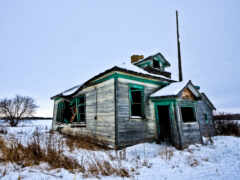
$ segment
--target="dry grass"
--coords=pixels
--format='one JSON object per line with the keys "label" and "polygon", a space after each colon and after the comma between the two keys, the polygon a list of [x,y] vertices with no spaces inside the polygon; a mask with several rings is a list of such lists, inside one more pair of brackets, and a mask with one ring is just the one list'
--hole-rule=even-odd
{"label": "dry grass", "polygon": [[192,156],[189,156],[187,160],[189,165],[192,167],[195,167],[199,165],[199,161]]}
{"label": "dry grass", "polygon": [[166,146],[164,150],[159,153],[160,157],[165,160],[170,160],[173,156],[174,154],[173,149],[170,148]]}
{"label": "dry grass", "polygon": [[93,175],[93,176],[98,177],[101,175],[103,176],[107,176],[116,175],[122,177],[130,177],[130,173],[128,169],[124,168],[121,164],[114,164],[113,162],[105,160],[102,160],[98,158],[94,155],[88,157],[88,161],[86,162],[85,163],[87,167],[86,170],[86,174],[85,172],[84,177],[89,177]]}
{"label": "dry grass", "polygon": [[124,177],[130,177],[129,171],[120,164],[115,162],[118,162],[118,157],[113,157],[116,161],[110,161],[103,159],[105,158],[98,157],[94,154],[90,154],[85,156],[80,162],[73,158],[65,155],[63,152],[65,143],[74,150],[74,148],[95,149],[100,148],[96,145],[79,142],[73,138],[68,138],[64,140],[56,137],[53,133],[44,134],[44,136],[37,131],[35,131],[30,141],[25,145],[19,142],[16,138],[11,140],[7,142],[2,138],[0,136],[0,162],[9,163],[14,163],[18,165],[23,168],[38,165],[43,162],[48,163],[51,169],[63,168],[71,172],[79,172],[83,173],[84,177],[90,177],[109,176],[114,175]]}
{"label": "dry grass", "polygon": [[2,155],[1,159],[0,160],[2,162],[7,162],[16,163],[16,164],[21,166],[22,167],[26,167],[35,165],[39,165],[41,162],[45,162],[49,164],[51,168],[64,168],[70,171],[77,170],[82,172],[85,170],[84,169],[75,159],[68,157],[63,154],[63,152],[58,143],[53,143],[52,137],[49,137],[49,139],[47,143],[45,148],[41,147],[40,143],[42,143],[39,137],[40,136],[34,135],[32,140],[25,146],[16,140],[13,141],[8,144],[1,139],[1,144],[3,144],[0,148]]}
{"label": "dry grass", "polygon": [[97,150],[103,150],[110,149],[103,143],[98,143],[102,145],[100,145],[96,144],[96,139],[94,139],[89,136],[80,136],[76,137],[72,136],[64,136],[65,138],[65,143],[69,148],[70,151],[72,151],[76,149],[83,149],[96,151]]}

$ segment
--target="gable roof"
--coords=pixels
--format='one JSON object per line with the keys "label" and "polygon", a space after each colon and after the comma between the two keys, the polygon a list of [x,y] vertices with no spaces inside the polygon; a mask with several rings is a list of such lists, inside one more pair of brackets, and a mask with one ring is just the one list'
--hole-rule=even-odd
{"label": "gable roof", "polygon": [[[53,99],[57,97],[65,97],[67,98],[75,95],[80,91],[85,88],[96,84],[94,81],[109,73],[114,72],[119,72],[126,73],[132,75],[139,76],[144,78],[148,78],[159,81],[171,82],[175,82],[174,80],[168,79],[161,76],[154,76],[149,73],[144,73],[146,72],[142,70],[138,70],[141,68],[136,69],[141,72],[138,72],[120,67],[116,66],[113,67],[95,76],[84,83],[80,85],[75,86],[56,95],[50,98]],[[136,67],[132,68],[133,69]]]}
{"label": "gable roof", "polygon": [[189,81],[176,82],[172,83],[167,86],[164,87],[156,92],[152,93],[150,97],[168,97],[172,96],[176,97],[180,95],[180,93],[185,89],[183,88],[188,88],[193,94],[195,96],[199,98],[201,95],[200,93],[192,83],[190,79]]}
{"label": "gable roof", "polygon": [[156,57],[160,57],[163,62],[166,66],[170,66],[170,64],[164,56],[159,52],[154,55],[149,56],[134,63],[132,63],[136,65],[150,59],[153,60],[155,56]]}
{"label": "gable roof", "polygon": [[216,110],[215,106],[213,104],[210,100],[206,95],[205,93],[201,93],[203,99],[212,110]]}

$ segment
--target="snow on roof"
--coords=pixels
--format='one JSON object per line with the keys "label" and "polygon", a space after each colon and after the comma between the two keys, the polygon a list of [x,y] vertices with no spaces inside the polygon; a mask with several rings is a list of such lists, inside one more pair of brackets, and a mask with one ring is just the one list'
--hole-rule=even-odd
{"label": "snow on roof", "polygon": [[[139,73],[150,75],[153,77],[162,78],[164,79],[171,80],[171,78],[168,78],[164,76],[158,75],[156,75],[149,73],[141,68],[136,66],[136,65],[131,64],[131,62],[129,61],[125,62],[123,62],[119,64],[116,64],[117,67],[132,71]],[[73,94],[84,84],[79,84],[81,85],[77,85],[71,88],[56,95],[57,96],[68,96]],[[106,66],[106,69],[110,69],[114,67],[112,66],[108,66],[110,65]],[[99,71],[99,74],[103,73]]]}
{"label": "snow on roof", "polygon": [[178,82],[172,83],[169,85],[159,90],[151,95],[151,97],[167,96],[172,96],[176,95],[186,86],[189,81],[181,81],[183,82]]}
{"label": "snow on roof", "polygon": [[125,62],[124,62],[120,64],[118,64],[115,66],[122,68],[133,71],[144,74],[147,74],[153,76],[162,78],[166,79],[170,79],[172,78],[168,78],[166,77],[161,75],[157,75],[150,73],[139,67],[135,65],[131,64],[131,62],[129,61]]}
{"label": "snow on roof", "polygon": [[69,89],[64,91],[65,92],[60,93],[61,95],[66,96],[73,94],[74,92],[78,90],[79,86],[80,88],[82,84],[81,85],[77,85]]}

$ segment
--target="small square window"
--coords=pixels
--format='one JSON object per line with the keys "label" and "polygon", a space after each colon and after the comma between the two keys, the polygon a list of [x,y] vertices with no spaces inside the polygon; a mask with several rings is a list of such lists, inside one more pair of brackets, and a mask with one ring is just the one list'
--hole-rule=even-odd
{"label": "small square window", "polygon": [[181,111],[182,117],[183,122],[187,123],[192,122],[196,122],[195,116],[194,113],[194,108],[190,107],[181,107]]}

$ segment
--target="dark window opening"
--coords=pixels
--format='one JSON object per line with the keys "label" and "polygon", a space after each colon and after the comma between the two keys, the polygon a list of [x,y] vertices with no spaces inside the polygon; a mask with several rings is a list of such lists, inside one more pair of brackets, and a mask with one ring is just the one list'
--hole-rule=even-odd
{"label": "dark window opening", "polygon": [[195,116],[194,113],[194,108],[190,107],[181,107],[181,111],[182,117],[183,122],[187,123],[188,122],[196,122]]}
{"label": "dark window opening", "polygon": [[131,116],[143,116],[143,89],[135,88],[130,88],[130,93],[131,109]]}
{"label": "dark window opening", "polygon": [[155,60],[153,60],[153,67],[156,68],[160,68],[160,66],[159,61]]}

